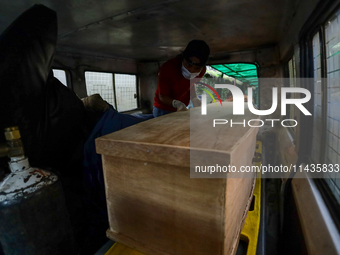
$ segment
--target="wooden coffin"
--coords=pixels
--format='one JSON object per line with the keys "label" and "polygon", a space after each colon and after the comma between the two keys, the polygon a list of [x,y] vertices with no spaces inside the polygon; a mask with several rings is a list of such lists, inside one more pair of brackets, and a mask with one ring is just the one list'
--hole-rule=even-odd
{"label": "wooden coffin", "polygon": [[[213,128],[212,119],[232,119],[236,121],[256,119],[245,106],[245,116],[233,116],[231,102],[222,105],[207,105],[207,116],[201,116],[201,108],[195,108],[185,112],[178,112],[152,119],[97,139],[96,144],[97,153],[102,154],[110,228],[106,231],[109,238],[149,255],[210,255],[235,254],[239,237],[251,200],[255,182],[255,173],[248,175],[227,173],[228,178],[190,178],[190,146],[195,142],[195,147],[191,149],[199,152],[203,151],[201,158],[205,158],[206,152],[210,157],[217,154],[226,165],[230,164],[238,166],[252,165],[258,128],[246,126],[217,125]],[[207,132],[207,129],[215,132]]]}

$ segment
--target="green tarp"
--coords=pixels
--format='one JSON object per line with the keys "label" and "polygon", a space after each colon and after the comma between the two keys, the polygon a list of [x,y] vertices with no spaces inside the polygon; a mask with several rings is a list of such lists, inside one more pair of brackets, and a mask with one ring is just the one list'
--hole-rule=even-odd
{"label": "green tarp", "polygon": [[257,66],[254,64],[242,63],[239,63],[235,64],[227,64],[211,65],[211,67],[219,71],[228,76],[235,78],[240,81],[244,83],[248,83],[250,87],[251,86],[255,86],[258,87],[258,83]]}

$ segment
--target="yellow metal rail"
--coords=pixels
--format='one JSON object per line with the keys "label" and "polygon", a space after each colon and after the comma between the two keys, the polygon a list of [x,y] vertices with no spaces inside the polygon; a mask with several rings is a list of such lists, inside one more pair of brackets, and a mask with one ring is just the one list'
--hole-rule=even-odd
{"label": "yellow metal rail", "polygon": [[[260,215],[261,193],[261,174],[257,172],[256,187],[255,185],[254,195],[253,200],[254,198],[254,209],[248,211],[247,217],[243,228],[241,232],[241,240],[248,242],[247,255],[255,255],[257,247],[258,236],[260,224]],[[256,148],[254,162],[255,166],[261,166],[262,150],[262,144],[260,141],[256,141]]]}

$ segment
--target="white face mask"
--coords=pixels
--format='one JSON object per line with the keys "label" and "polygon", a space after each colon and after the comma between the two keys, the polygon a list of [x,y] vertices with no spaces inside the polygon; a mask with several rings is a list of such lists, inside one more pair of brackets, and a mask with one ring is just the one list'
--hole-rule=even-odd
{"label": "white face mask", "polygon": [[182,75],[187,79],[193,79],[199,75],[200,73],[201,72],[196,73],[192,73],[185,68],[183,64],[182,63],[181,72],[182,70]]}

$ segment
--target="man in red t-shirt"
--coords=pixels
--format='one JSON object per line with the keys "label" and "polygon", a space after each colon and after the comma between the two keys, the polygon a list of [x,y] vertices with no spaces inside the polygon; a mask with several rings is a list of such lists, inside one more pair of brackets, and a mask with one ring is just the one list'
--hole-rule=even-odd
{"label": "man in red t-shirt", "polygon": [[158,75],[159,77],[157,89],[155,93],[153,115],[156,117],[177,111],[183,111],[188,109],[186,107],[189,103],[191,98],[194,107],[201,105],[201,101],[197,97],[195,89],[190,89],[190,79],[198,78],[202,78],[206,71],[206,67],[205,66],[210,53],[210,47],[202,40],[192,40],[187,46],[183,53],[179,55],[175,58],[167,61],[160,68]]}

